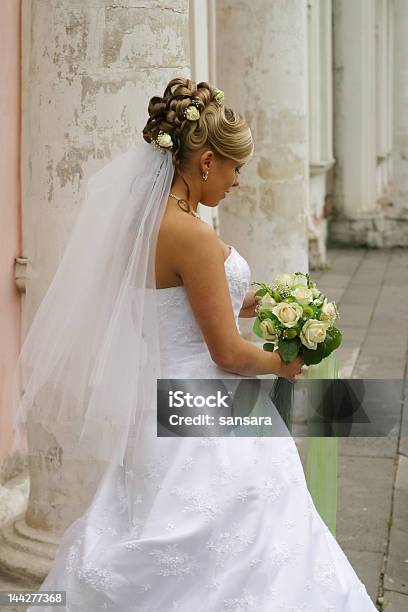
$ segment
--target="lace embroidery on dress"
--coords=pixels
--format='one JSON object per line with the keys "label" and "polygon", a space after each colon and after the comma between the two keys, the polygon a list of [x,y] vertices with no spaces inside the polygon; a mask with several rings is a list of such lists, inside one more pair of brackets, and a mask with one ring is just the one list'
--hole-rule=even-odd
{"label": "lace embroidery on dress", "polygon": [[281,495],[283,487],[276,479],[273,478],[268,480],[264,480],[261,485],[254,485],[247,487],[236,494],[238,500],[243,501],[247,501],[249,497],[259,498],[265,500],[276,501]]}
{"label": "lace embroidery on dress", "polygon": [[300,554],[302,549],[301,545],[297,544],[293,546],[291,546],[285,543],[279,543],[271,546],[270,553],[268,557],[269,562],[273,568],[280,568],[285,565],[292,565],[298,558]]}
{"label": "lace embroidery on dress", "polygon": [[229,558],[237,555],[247,549],[249,545],[254,543],[255,539],[254,536],[250,535],[240,524],[236,523],[228,530],[227,530],[218,535],[212,536],[206,545],[207,549],[215,553],[216,562],[215,562],[217,567],[224,567]]}
{"label": "lace embroidery on dress", "polygon": [[233,491],[239,483],[240,478],[242,475],[239,469],[235,469],[231,467],[221,466],[217,471],[215,475],[211,478],[210,482],[212,490],[219,494],[219,492],[224,491],[224,496],[227,495],[227,489],[229,488]]}
{"label": "lace embroidery on dress", "polygon": [[171,494],[176,495],[185,503],[181,512],[198,512],[202,514],[206,521],[210,521],[221,511],[221,505],[214,494],[210,494],[208,490],[198,487],[187,489],[180,487],[175,487],[169,491]]}
{"label": "lace embroidery on dress", "polygon": [[81,550],[82,544],[85,538],[82,536],[75,541],[70,547],[67,555],[66,570],[68,573],[72,573],[76,575],[78,579],[86,582],[96,590],[101,591],[105,591],[113,586],[112,575],[112,567],[108,566],[102,567],[96,567],[86,561],[82,562]]}
{"label": "lace embroidery on dress", "polygon": [[313,568],[313,578],[316,583],[325,588],[330,589],[334,587],[335,583],[336,573],[334,565],[331,561],[321,561],[316,563]]}
{"label": "lace embroidery on dress", "polygon": [[137,471],[138,476],[140,477],[146,486],[150,489],[154,487],[156,491],[159,491],[164,487],[159,483],[162,477],[163,473],[168,466],[167,460],[164,456],[156,458],[154,461],[149,461],[141,464]]}
{"label": "lace embroidery on dress", "polygon": [[169,544],[161,548],[156,548],[149,552],[149,555],[154,556],[157,566],[156,574],[160,575],[167,576],[174,576],[183,577],[195,573],[198,568],[197,563],[194,558],[190,554],[179,551],[179,544]]}
{"label": "lace embroidery on dress", "polygon": [[250,593],[248,589],[244,589],[241,597],[230,599],[225,599],[223,602],[225,612],[240,612],[255,611],[259,610],[260,604],[259,597],[254,595]]}
{"label": "lace embroidery on dress", "polygon": [[181,469],[190,471],[194,462],[194,458],[192,457],[186,457],[183,462],[183,464],[181,467]]}

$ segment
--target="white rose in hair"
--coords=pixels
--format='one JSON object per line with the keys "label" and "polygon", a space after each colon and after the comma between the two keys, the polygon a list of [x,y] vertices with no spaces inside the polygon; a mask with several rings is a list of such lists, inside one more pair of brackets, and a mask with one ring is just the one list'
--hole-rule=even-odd
{"label": "white rose in hair", "polygon": [[166,133],[160,133],[157,137],[157,142],[161,147],[168,148],[172,146],[173,142],[170,135]]}
{"label": "white rose in hair", "polygon": [[330,325],[326,322],[313,319],[309,319],[304,323],[302,330],[299,335],[302,343],[308,348],[314,350],[317,348],[317,344],[323,342],[326,338],[326,331]]}
{"label": "white rose in hair", "polygon": [[188,120],[198,120],[200,116],[200,113],[198,109],[193,105],[192,105],[188,107],[185,112],[185,115]]}
{"label": "white rose in hair", "polygon": [[284,302],[279,302],[272,310],[273,314],[275,314],[279,321],[285,325],[285,327],[290,328],[295,327],[303,313],[303,308],[298,304],[294,302],[290,303]]}

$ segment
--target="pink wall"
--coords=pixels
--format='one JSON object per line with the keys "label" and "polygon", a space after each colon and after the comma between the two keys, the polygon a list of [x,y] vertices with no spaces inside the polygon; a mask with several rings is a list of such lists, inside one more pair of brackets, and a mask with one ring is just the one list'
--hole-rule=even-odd
{"label": "pink wall", "polygon": [[20,0],[1,0],[0,9],[0,39],[1,43],[0,64],[0,130],[0,257],[0,469],[11,443],[9,381],[17,359],[20,343],[20,311],[21,303],[14,279],[14,258],[21,253],[21,219],[19,170],[20,142]]}

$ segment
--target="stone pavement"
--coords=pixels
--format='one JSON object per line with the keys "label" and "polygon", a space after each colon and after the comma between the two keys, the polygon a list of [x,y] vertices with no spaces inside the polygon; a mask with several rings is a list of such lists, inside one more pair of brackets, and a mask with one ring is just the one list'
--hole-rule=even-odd
{"label": "stone pavement", "polygon": [[[406,612],[408,608],[408,438],[396,435],[385,438],[339,438],[339,462],[337,539],[379,610],[387,612]],[[343,342],[337,353],[341,365],[340,378],[407,379],[408,303],[408,249],[369,250],[365,249],[330,249],[329,256],[330,269],[311,273],[319,288],[338,304],[341,316],[338,323],[343,333]],[[406,382],[401,414],[405,424],[404,432],[408,431],[408,382]],[[0,576],[0,589],[20,589],[23,585]],[[296,442],[304,465],[306,457],[306,438],[297,438]],[[23,612],[23,607],[9,608],[1,607],[0,612]],[[244,321],[243,331],[248,328]]]}
{"label": "stone pavement", "polygon": [[[404,424],[397,435],[384,438],[339,438],[339,464],[337,538],[342,547],[379,610],[390,612],[406,612],[408,608],[408,438],[399,434],[408,432],[408,395],[407,366],[408,328],[408,249],[367,250],[363,249],[330,249],[328,254],[329,270],[310,273],[317,285],[329,298],[335,300],[340,310],[338,325],[343,334],[343,343],[336,353],[341,365],[339,377],[369,379],[405,379],[401,413]],[[304,463],[307,439],[296,440]]]}

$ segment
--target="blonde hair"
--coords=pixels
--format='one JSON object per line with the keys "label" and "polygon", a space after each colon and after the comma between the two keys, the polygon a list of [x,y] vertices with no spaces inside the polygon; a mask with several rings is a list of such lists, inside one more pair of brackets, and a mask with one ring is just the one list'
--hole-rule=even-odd
{"label": "blonde hair", "polygon": [[[143,138],[149,143],[156,139],[160,130],[170,135],[173,141],[172,155],[175,168],[183,168],[188,162],[189,154],[206,146],[221,157],[231,159],[241,164],[248,162],[253,156],[254,145],[250,128],[243,117],[228,107],[218,104],[213,97],[216,88],[206,82],[201,82],[197,84],[193,81],[182,77],[176,77],[169,82],[162,97],[155,96],[150,99],[148,107],[149,118],[143,130]],[[200,114],[199,120],[191,121],[184,116],[184,112],[192,103],[193,98],[197,99],[197,103]]]}

